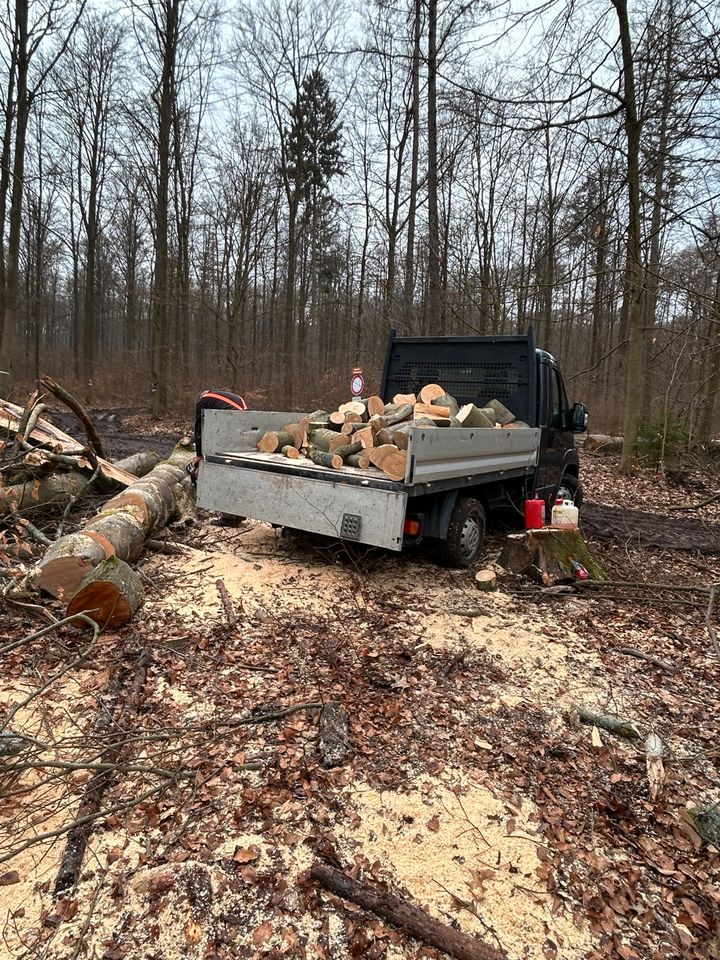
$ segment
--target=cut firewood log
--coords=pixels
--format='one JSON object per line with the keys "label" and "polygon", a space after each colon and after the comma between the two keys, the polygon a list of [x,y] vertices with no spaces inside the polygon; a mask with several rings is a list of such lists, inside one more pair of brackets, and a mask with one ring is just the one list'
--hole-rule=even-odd
{"label": "cut firewood log", "polygon": [[414,417],[424,417],[450,419],[451,415],[451,409],[446,406],[437,406],[433,404],[417,403],[414,408]]}
{"label": "cut firewood log", "polygon": [[621,452],[623,445],[623,438],[614,436],[602,435],[589,435],[585,440],[583,447],[584,451],[610,453]]}
{"label": "cut firewood log", "polygon": [[[345,413],[338,410],[331,413],[329,417],[330,424],[336,428],[341,427],[345,424],[348,414]],[[358,421],[360,418],[358,415]]]}
{"label": "cut firewood log", "polygon": [[340,405],[338,408],[339,412],[345,413],[350,412],[357,414],[365,422],[368,418],[368,414],[365,402],[358,400],[354,400]]}
{"label": "cut firewood log", "polygon": [[378,432],[376,437],[378,445],[387,444],[395,444],[401,450],[407,450],[409,443],[410,436],[416,425],[413,421],[408,422],[404,422],[390,426]]}
{"label": "cut firewood log", "polygon": [[281,432],[290,434],[293,439],[291,444],[299,450],[306,445],[307,441],[308,419],[304,417],[302,420],[288,424],[282,428]]}
{"label": "cut firewood log", "polygon": [[446,392],[444,388],[437,384],[427,384],[420,390],[419,397],[419,402],[429,405],[433,403],[436,398],[445,395]]}
{"label": "cut firewood log", "polygon": [[178,444],[169,458],[154,468],[145,478],[138,480],[123,492],[105,504],[96,516],[86,523],[80,531],[61,538],[49,547],[37,568],[36,583],[38,588],[67,603],[75,594],[86,575],[107,557],[115,555],[129,563],[141,554],[145,540],[164,526],[177,507],[175,492],[177,485],[187,478],[186,468],[194,454],[194,446],[188,438]]}
{"label": "cut firewood log", "polygon": [[409,394],[405,394],[397,393],[393,398],[393,404],[398,405],[403,405],[407,404],[414,406],[417,401],[417,396],[413,393]]}
{"label": "cut firewood log", "polygon": [[343,465],[343,460],[341,456],[323,451],[317,450],[311,452],[310,458],[314,464],[335,469],[340,469]]}
{"label": "cut firewood log", "polygon": [[286,445],[281,449],[280,453],[287,458],[292,459],[297,459],[300,457],[300,453],[296,446],[290,445]]}
{"label": "cut firewood log", "polygon": [[283,431],[267,431],[260,439],[257,444],[258,451],[265,453],[274,453],[281,450],[283,446],[291,445],[295,445],[294,441],[295,439],[291,434]]}
{"label": "cut firewood log", "polygon": [[315,410],[307,415],[306,419],[310,422],[326,422],[329,417],[329,412],[324,410]]}
{"label": "cut firewood log", "polygon": [[369,462],[369,458],[366,453],[363,451],[358,453],[352,454],[345,460],[346,465],[358,468],[362,468],[362,461],[366,461],[364,469]]}
{"label": "cut firewood log", "polygon": [[442,420],[436,420],[422,416],[415,419],[413,422],[415,426],[425,428],[436,428],[444,424]]}
{"label": "cut firewood log", "polygon": [[390,454],[383,459],[380,468],[388,479],[396,481],[403,481],[405,477],[407,465],[407,452],[396,449],[396,453]]}
{"label": "cut firewood log", "polygon": [[490,408],[479,408],[471,403],[463,406],[456,415],[462,426],[470,428],[487,428],[494,427],[496,423],[495,411]]}
{"label": "cut firewood log", "polygon": [[369,430],[373,435],[383,428],[385,421],[380,418],[372,418],[366,422],[359,422],[355,423],[347,422],[342,426],[340,432],[347,436],[352,436],[357,433]]}
{"label": "cut firewood log", "polygon": [[400,405],[394,405],[386,407],[382,418],[384,421],[384,425],[386,428],[413,418],[414,408],[409,404],[402,404]]}
{"label": "cut firewood log", "polygon": [[77,613],[84,612],[102,626],[116,627],[128,622],[142,603],[144,598],[144,590],[141,578],[129,565],[115,556],[111,556],[101,562],[85,576],[67,606],[66,612],[69,617]]}
{"label": "cut firewood log", "polygon": [[448,394],[443,394],[432,401],[433,406],[447,407],[450,411],[450,416],[453,417],[457,416],[459,409],[459,404],[455,398]]}
{"label": "cut firewood log", "polygon": [[370,425],[366,425],[365,428],[356,432],[352,436],[352,442],[361,444],[362,448],[367,450],[372,448],[376,443],[376,434],[373,430]]}
{"label": "cut firewood log", "polygon": [[361,443],[357,442],[354,442],[346,445],[336,447],[331,451],[333,455],[341,457],[345,462],[348,456],[362,452],[363,448]]}
{"label": "cut firewood log", "polygon": [[380,887],[366,881],[362,882],[335,868],[316,861],[311,867],[310,878],[331,892],[375,914],[421,942],[433,947],[458,960],[507,960],[506,951],[485,944],[481,940],[460,931],[430,916],[427,912]]}
{"label": "cut firewood log", "polygon": [[368,451],[371,463],[381,469],[384,461],[388,456],[392,456],[400,452],[394,444],[385,444],[380,446],[375,447]]}
{"label": "cut firewood log", "polygon": [[376,415],[382,415],[384,411],[385,405],[383,399],[377,395],[373,395],[367,399],[367,412],[369,417]]}
{"label": "cut firewood log", "polygon": [[328,452],[329,444],[340,435],[335,431],[323,428],[309,432],[309,441],[315,448],[321,451]]}
{"label": "cut firewood log", "polygon": [[497,422],[503,426],[517,419],[514,413],[497,399],[493,399],[486,405],[494,410]]}

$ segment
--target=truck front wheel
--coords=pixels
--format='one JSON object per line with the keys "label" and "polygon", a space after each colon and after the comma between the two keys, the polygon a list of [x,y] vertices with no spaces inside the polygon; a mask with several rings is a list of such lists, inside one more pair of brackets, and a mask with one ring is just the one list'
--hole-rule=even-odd
{"label": "truck front wheel", "polygon": [[479,500],[472,498],[458,498],[450,518],[446,540],[440,542],[440,558],[445,565],[455,567],[469,567],[475,562],[483,546],[486,526],[485,510]]}

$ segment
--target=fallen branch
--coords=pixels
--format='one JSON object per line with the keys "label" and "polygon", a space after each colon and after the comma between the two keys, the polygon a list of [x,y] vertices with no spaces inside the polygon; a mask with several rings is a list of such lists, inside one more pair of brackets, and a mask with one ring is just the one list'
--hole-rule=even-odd
{"label": "fallen branch", "polygon": [[[102,756],[103,768],[95,771],[86,785],[78,812],[78,825],[69,831],[54,888],[54,896],[59,897],[76,886],[89,837],[92,831],[94,820],[82,822],[88,816],[97,813],[101,806],[104,795],[113,780],[125,746],[121,741],[109,746]],[[95,723],[94,736],[106,736],[112,729],[120,730],[129,725],[123,720],[132,723],[140,705],[149,665],[149,656],[147,650],[143,650],[134,667],[136,673],[127,696],[117,718],[101,710]],[[121,676],[116,683],[115,695],[118,699],[125,678]]]}
{"label": "fallen branch", "polygon": [[594,713],[582,707],[573,705],[571,708],[572,712],[577,715],[580,722],[600,728],[622,738],[632,740],[640,738],[640,733],[632,722],[610,715]]}
{"label": "fallen branch", "polygon": [[692,511],[720,500],[720,490],[702,501],[692,504],[684,504],[669,506],[667,510],[674,511]]}
{"label": "fallen branch", "polygon": [[225,583],[221,578],[216,581],[216,586],[222,602],[225,614],[229,627],[231,628],[235,627],[237,622],[231,599],[229,595]]}
{"label": "fallen branch", "polygon": [[504,950],[496,949],[429,916],[426,912],[390,893],[354,879],[343,872],[332,867],[316,862],[312,867],[310,873],[311,878],[333,893],[374,913],[422,942],[434,947],[459,960],[504,960],[506,954]]}
{"label": "fallen branch", "polygon": [[49,376],[43,376],[40,380],[41,386],[63,402],[77,417],[83,425],[91,447],[98,457],[104,457],[104,453],[101,440],[95,428],[87,414],[77,399]]}
{"label": "fallen branch", "polygon": [[623,655],[630,656],[650,663],[657,666],[662,669],[667,670],[673,670],[673,665],[667,661],[649,654],[644,653],[633,648],[625,647],[619,647],[616,651]]}

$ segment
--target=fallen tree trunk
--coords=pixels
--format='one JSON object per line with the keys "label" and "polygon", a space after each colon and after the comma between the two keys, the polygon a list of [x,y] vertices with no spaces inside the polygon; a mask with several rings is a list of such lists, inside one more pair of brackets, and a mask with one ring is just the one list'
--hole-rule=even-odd
{"label": "fallen tree trunk", "polygon": [[333,893],[360,906],[364,909],[372,912],[424,943],[436,948],[459,960],[506,960],[506,951],[492,947],[433,918],[421,909],[412,905],[390,893],[354,879],[337,869],[315,862],[310,871],[311,878]]}
{"label": "fallen tree trunk", "polygon": [[96,516],[89,521],[80,531],[61,538],[48,549],[37,570],[36,583],[39,588],[60,600],[69,603],[92,570],[109,557],[114,556],[129,563],[136,559],[142,551],[145,540],[165,525],[175,506],[175,488],[186,476],[185,468],[193,457],[194,449],[191,440],[183,440],[177,446],[169,458],[154,468],[145,478],[138,480],[124,491],[107,502]]}
{"label": "fallen tree trunk", "polygon": [[[56,471],[46,476],[0,488],[0,519],[15,514],[19,515],[42,508],[49,508],[63,506],[81,495],[92,481],[92,476],[78,470]],[[160,461],[159,455],[149,452],[140,452],[112,465],[128,475],[132,474],[137,479],[149,473]],[[99,486],[105,491],[108,487],[117,489],[119,482],[106,476]]]}
{"label": "fallen tree trunk", "polygon": [[78,471],[53,473],[43,478],[38,478],[30,482],[0,488],[0,518],[16,514],[20,514],[43,507],[57,506],[66,503],[81,494],[90,483],[91,477]]}

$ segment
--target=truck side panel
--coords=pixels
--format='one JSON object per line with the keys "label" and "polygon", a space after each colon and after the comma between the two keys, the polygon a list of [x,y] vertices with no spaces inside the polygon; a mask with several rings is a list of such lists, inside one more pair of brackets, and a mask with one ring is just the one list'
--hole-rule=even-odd
{"label": "truck side panel", "polygon": [[482,476],[487,474],[500,475],[506,471],[520,471],[533,468],[537,465],[540,430],[531,428],[501,429],[437,428],[423,431],[418,429],[412,432],[408,448],[408,464],[406,481],[415,485],[435,482],[465,476],[477,476],[478,482],[482,482]]}
{"label": "truck side panel", "polygon": [[201,464],[198,481],[198,503],[216,511],[237,515],[240,508],[243,515],[293,529],[304,530],[331,537],[352,540],[397,551],[402,548],[407,493],[393,490],[382,490],[319,479],[277,473],[216,462]]}

